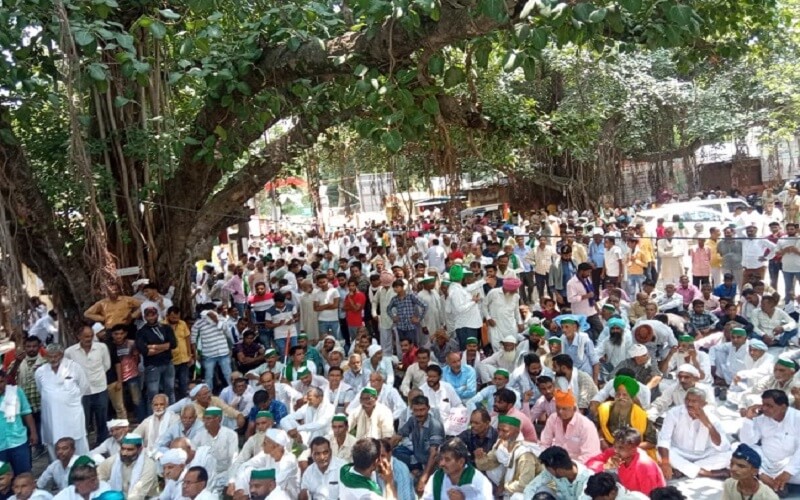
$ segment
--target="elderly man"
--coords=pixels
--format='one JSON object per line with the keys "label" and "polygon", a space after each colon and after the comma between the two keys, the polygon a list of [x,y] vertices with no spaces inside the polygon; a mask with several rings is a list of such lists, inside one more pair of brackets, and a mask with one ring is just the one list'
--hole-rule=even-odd
{"label": "elderly man", "polygon": [[[370,381],[369,387],[374,388],[378,393],[378,402],[384,405],[390,409],[395,420],[399,420],[408,408],[406,403],[398,391],[393,387],[385,383],[383,376],[380,372],[372,372],[369,377]],[[360,404],[359,399],[353,398],[347,408],[347,413],[351,413],[356,412]]]}
{"label": "elderly man", "polygon": [[[757,404],[759,396],[765,391],[771,389],[777,389],[783,391],[788,395],[793,394],[797,387],[800,387],[800,380],[796,376],[798,369],[797,363],[791,359],[783,357],[779,357],[773,368],[772,374],[761,378],[748,390],[743,393],[739,401],[739,408],[741,416],[745,416],[747,410]],[[796,406],[800,401],[795,401]]]}
{"label": "elderly man", "polygon": [[503,280],[502,288],[495,288],[489,291],[483,304],[486,321],[489,328],[489,338],[494,352],[501,352],[501,342],[505,342],[506,337],[522,330],[523,324],[520,312],[520,297],[518,291],[522,283],[519,279],[511,277]]}
{"label": "elderly man", "polygon": [[199,384],[189,393],[193,398],[193,404],[197,412],[198,417],[203,418],[206,411],[210,408],[216,408],[221,410],[224,416],[233,420],[236,422],[237,427],[243,427],[246,423],[243,415],[235,409],[226,404],[219,398],[213,395],[208,385],[204,384]]}
{"label": "elderly man", "polygon": [[304,444],[318,436],[325,436],[329,432],[331,420],[335,413],[335,408],[326,398],[322,389],[314,387],[309,390],[305,397],[306,403],[297,410],[282,419],[280,425],[297,444]]}
{"label": "elderly man", "polygon": [[213,455],[209,446],[195,446],[188,438],[181,437],[174,440],[170,443],[170,449],[176,449],[181,450],[187,455],[186,465],[186,469],[197,466],[205,469],[210,475],[208,484],[214,484],[215,480],[215,471],[217,470],[216,459]]}
{"label": "elderly man", "polygon": [[461,362],[461,355],[458,353],[451,353],[447,355],[447,364],[442,373],[442,379],[453,387],[461,400],[467,400],[474,396],[477,392],[477,377],[475,369]]}
{"label": "elderly man", "polygon": [[128,434],[123,439],[119,454],[111,456],[100,464],[97,469],[98,476],[102,481],[107,481],[113,490],[124,492],[127,499],[136,500],[143,500],[157,495],[158,489],[158,480],[155,462],[144,453],[142,437],[136,434]]}
{"label": "elderly man", "polygon": [[549,416],[540,437],[540,444],[545,448],[555,445],[565,449],[573,460],[583,463],[590,458],[600,453],[600,440],[594,423],[578,411],[576,399],[571,391],[556,390],[554,396],[556,407],[556,413]]}
{"label": "elderly man", "polygon": [[717,382],[730,385],[738,372],[745,369],[748,357],[748,342],[746,330],[735,323],[728,323],[725,327],[723,335],[727,337],[725,341],[710,348],[709,352],[709,356],[712,366],[713,375]]}
{"label": "elderly man", "polygon": [[727,468],[730,458],[730,443],[712,406],[707,406],[707,393],[695,387],[687,389],[685,396],[685,404],[672,408],[666,413],[657,444],[662,472],[667,480],[672,479],[675,470],[692,479],[699,477],[728,478]]}
{"label": "elderly man", "polygon": [[98,463],[111,456],[118,454],[120,450],[122,441],[129,431],[129,422],[125,419],[114,419],[107,422],[107,426],[111,435],[97,447],[91,450],[89,455]]}
{"label": "elderly man", "polygon": [[[472,398],[466,402],[467,411],[471,411],[479,407],[490,408],[493,403],[495,393],[499,390],[506,388],[509,384],[510,375],[507,370],[501,368],[495,370],[492,383],[487,386],[480,391]],[[517,407],[521,407],[522,397],[515,389],[509,387],[515,394],[517,398]]]}
{"label": "elderly man", "polygon": [[671,349],[667,357],[659,363],[659,368],[662,373],[676,373],[677,368],[684,364],[690,364],[696,368],[700,376],[700,380],[705,383],[712,384],[713,380],[711,372],[711,362],[708,354],[698,349],[694,344],[695,339],[688,335],[683,335],[678,338],[678,344],[677,349]]}
{"label": "elderly man", "polygon": [[393,416],[391,410],[383,404],[378,402],[378,391],[371,387],[366,387],[361,390],[359,397],[361,408],[355,411],[348,416],[348,420],[350,428],[355,428],[355,436],[358,440],[363,437],[378,439],[391,437],[394,433],[393,422]]}
{"label": "elderly man", "polygon": [[633,370],[635,379],[648,387],[651,391],[654,398],[660,395],[659,385],[662,379],[662,375],[655,360],[651,358],[650,354],[646,346],[639,344],[634,344],[629,351],[629,357],[618,365],[617,370],[625,368]]}
{"label": "elderly man", "polygon": [[208,489],[211,487],[209,473],[205,468],[198,466],[192,466],[187,469],[181,487],[182,496],[186,500],[216,500],[220,497]]}
{"label": "elderly man", "polygon": [[502,498],[507,500],[513,495],[522,493],[525,487],[541,470],[533,448],[521,438],[520,432],[521,422],[519,418],[503,415],[498,418],[498,439],[491,451],[485,453],[480,447],[475,451],[476,465],[479,470],[486,472],[488,477],[497,485]]}
{"label": "elderly man", "polygon": [[384,358],[383,347],[373,344],[368,347],[368,360],[365,364],[364,369],[369,373],[378,372],[382,374],[385,381],[389,386],[394,386],[394,368],[392,364],[391,358]]}
{"label": "elderly man", "polygon": [[325,437],[316,437],[310,442],[311,456],[313,460],[313,464],[305,470],[301,482],[298,500],[310,500],[314,499],[327,500],[337,500],[339,496],[339,474],[341,467],[347,463],[343,460],[333,455],[330,443]]}
{"label": "elderly man", "polygon": [[517,354],[517,336],[513,334],[509,334],[502,338],[498,343],[501,347],[479,365],[478,372],[485,371],[489,373],[481,373],[482,381],[484,376],[487,377],[497,369],[503,369],[510,373],[516,368]]}
{"label": "elderly man", "polygon": [[587,326],[581,317],[573,315],[560,315],[553,320],[559,325],[563,334],[561,338],[562,342],[562,352],[568,355],[572,358],[575,368],[584,372],[590,375],[595,385],[598,385],[600,370],[599,357],[595,351],[594,344],[591,338],[586,332],[579,329],[580,326],[586,327]]}
{"label": "elderly man", "polygon": [[166,394],[158,394],[152,398],[151,406],[153,413],[138,425],[133,432],[143,438],[146,451],[151,458],[155,457],[158,450],[159,439],[161,435],[167,432],[169,428],[179,423],[180,419],[178,415],[167,411],[168,397]]}
{"label": "elderly man", "polygon": [[660,396],[655,399],[647,410],[648,418],[654,421],[672,407],[684,405],[686,395],[689,389],[696,388],[701,391],[706,395],[705,401],[714,404],[714,395],[713,388],[705,384],[700,383],[700,374],[696,367],[688,363],[680,366],[677,370],[677,375],[678,383],[673,385],[665,390]]}
{"label": "elderly man", "polygon": [[262,448],[264,438],[266,431],[275,425],[274,416],[268,410],[261,410],[256,413],[254,424],[254,432],[246,441],[231,466],[231,470],[237,470],[244,463],[255,456]]}
{"label": "elderly man", "polygon": [[265,436],[262,452],[243,464],[238,471],[232,471],[227,491],[229,494],[233,491],[246,488],[252,471],[271,467],[275,469],[275,481],[290,498],[297,498],[300,488],[300,471],[296,458],[287,449],[290,443],[290,439],[284,431],[277,429],[269,429]]}
{"label": "elderly man", "polygon": [[216,460],[216,471],[207,471],[216,478],[213,482],[208,485],[210,490],[219,491],[226,482],[230,467],[239,450],[237,433],[233,430],[222,426],[222,409],[217,407],[208,407],[203,417],[204,430],[198,433],[196,440],[197,446],[208,446]]}
{"label": "elderly man", "polygon": [[42,434],[42,442],[47,446],[51,461],[55,459],[55,443],[63,437],[70,437],[75,440],[76,450],[79,455],[85,454],[89,451],[82,396],[89,393],[90,389],[84,370],[76,363],[68,359],[64,359],[64,351],[62,345],[53,343],[46,347],[47,364],[40,367],[35,372],[36,385],[41,396],[42,406],[41,422]]}
{"label": "elderly man", "polygon": [[197,417],[197,413],[194,405],[189,405],[181,409],[180,414],[179,421],[171,425],[164,433],[160,434],[157,443],[158,452],[163,454],[168,450],[172,441],[180,437],[184,437],[191,440],[194,439],[203,428],[202,422]]}
{"label": "elderly man", "polygon": [[304,368],[299,370],[297,374],[298,375],[297,380],[291,382],[291,387],[300,394],[304,396],[308,393],[310,389],[315,388],[322,390],[323,392],[327,392],[329,388],[328,381],[323,377],[315,374]]}
{"label": "elderly man", "polygon": [[627,359],[629,350],[633,343],[633,338],[629,328],[625,321],[621,318],[617,317],[612,317],[606,322],[606,327],[599,337],[596,351],[596,355],[600,358],[604,378],[607,378],[610,374],[614,372],[621,362]]}
{"label": "elderly man", "polygon": [[658,240],[657,245],[657,252],[661,262],[659,281],[667,283],[674,283],[678,281],[680,277],[684,272],[682,261],[687,254],[687,246],[684,240],[674,238],[675,234],[674,227],[665,227],[664,238]]}
{"label": "elderly man", "polygon": [[775,491],[786,494],[786,484],[800,484],[800,454],[796,451],[800,449],[800,411],[790,407],[787,394],[781,390],[771,389],[761,394],[762,404],[751,406],[745,413],[745,420],[739,435],[741,441],[756,450],[762,458],[760,480]]}
{"label": "elderly man", "polygon": [[159,462],[163,468],[164,486],[158,500],[181,500],[182,496],[182,484],[188,458],[186,452],[181,449],[170,449],[160,457]]}

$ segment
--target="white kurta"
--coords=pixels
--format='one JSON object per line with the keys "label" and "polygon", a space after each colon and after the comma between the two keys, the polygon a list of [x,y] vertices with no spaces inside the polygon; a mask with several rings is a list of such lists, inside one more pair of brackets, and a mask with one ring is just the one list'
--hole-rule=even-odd
{"label": "white kurta", "polygon": [[[55,500],[84,500],[84,498],[76,492],[74,484],[60,491],[60,492],[52,498]],[[96,498],[105,492],[110,490],[110,487],[108,483],[104,481],[99,481],[99,486],[97,490],[93,491],[90,495],[90,500]]]}
{"label": "white kurta", "polygon": [[340,468],[347,463],[337,457],[332,457],[329,465],[325,473],[321,472],[316,464],[309,466],[304,473],[301,481],[300,490],[308,490],[309,498],[323,500],[337,500],[339,496],[339,476]]}
{"label": "white kurta", "polygon": [[511,294],[507,294],[503,292],[502,288],[496,288],[489,291],[484,301],[486,317],[495,321],[495,326],[489,326],[489,339],[495,352],[502,351],[501,340],[508,335],[516,335],[518,332],[518,326],[523,322],[519,310],[520,298],[517,293]]}
{"label": "white kurta", "polygon": [[724,469],[730,465],[730,443],[713,408],[709,406],[705,407],[706,413],[712,425],[720,435],[721,441],[719,445],[715,445],[710,439],[708,429],[698,420],[690,417],[684,404],[670,409],[665,415],[662,428],[659,433],[657,446],[669,449],[669,457],[671,465],[688,477],[694,479],[702,468],[708,471]]}
{"label": "white kurta", "polygon": [[429,335],[421,335],[420,341],[422,347],[429,347],[430,343],[430,335],[433,335],[438,329],[446,327],[445,302],[441,295],[435,290],[428,291],[424,289],[417,292],[417,297],[429,307],[420,324],[423,328],[427,328]]}
{"label": "white kurta", "polygon": [[296,411],[289,414],[281,420],[280,427],[286,430],[298,430],[302,438],[303,443],[309,444],[314,437],[327,435],[330,430],[331,422],[335,412],[334,406],[323,398],[319,406],[315,408],[309,404],[305,404]]}
{"label": "white kurta", "polygon": [[[199,433],[194,444],[198,446],[209,446],[210,452],[216,460],[216,468],[214,482],[213,486],[210,481],[207,487],[217,490],[222,488],[227,481],[229,470],[238,453],[238,436],[236,432],[225,427],[221,427],[216,437],[210,435],[205,429]],[[212,471],[208,471],[210,477]]]}
{"label": "white kurta", "polygon": [[[77,441],[86,438],[85,418],[82,403],[82,396],[89,393],[89,386],[84,370],[76,363],[67,359],[63,359],[55,373],[49,363],[37,369],[35,376],[36,384],[41,396],[41,439],[44,444],[54,446],[57,441],[64,437],[71,437]],[[77,453],[81,454],[89,451],[77,449]]]}
{"label": "white kurta", "polygon": [[[782,421],[778,422],[764,415],[758,416],[751,420],[745,419],[739,435],[741,442],[747,444],[755,449],[762,458],[761,472],[766,473],[773,478],[783,472],[789,473],[792,477],[789,482],[793,484],[800,484],[800,453],[796,453],[800,448],[800,411],[790,407]],[[761,446],[756,445],[760,440]]]}
{"label": "white kurta", "polygon": [[235,483],[235,488],[249,491],[249,480],[251,471],[255,469],[261,469],[274,468],[276,471],[276,483],[290,498],[297,498],[300,486],[300,470],[296,458],[291,453],[285,452],[278,463],[269,455],[262,451],[250,460],[244,463],[238,472],[235,478],[230,481]]}
{"label": "white kurta", "polygon": [[749,348],[747,342],[737,349],[729,341],[712,347],[709,351],[712,363],[716,367],[717,375],[722,377],[729,384],[732,382],[733,376],[741,370],[746,369],[746,363],[748,359],[753,359],[749,355]]}

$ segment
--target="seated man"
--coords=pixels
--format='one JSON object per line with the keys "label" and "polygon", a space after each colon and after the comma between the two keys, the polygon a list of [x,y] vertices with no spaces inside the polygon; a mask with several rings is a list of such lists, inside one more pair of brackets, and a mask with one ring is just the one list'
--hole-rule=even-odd
{"label": "seated man", "polygon": [[302,477],[298,500],[308,500],[316,498],[334,500],[339,498],[339,471],[347,462],[333,455],[329,441],[323,437],[314,437],[309,444],[313,464],[306,469]]}
{"label": "seated man", "polygon": [[52,500],[53,496],[49,492],[36,488],[36,482],[32,473],[28,472],[24,472],[15,476],[12,485],[12,490],[15,494],[8,500]]}
{"label": "seated man", "polygon": [[[375,389],[378,393],[378,402],[388,407],[392,412],[393,417],[396,421],[405,413],[408,408],[403,398],[397,390],[390,385],[385,383],[385,380],[381,372],[371,372],[369,375],[369,386]],[[348,414],[355,412],[359,407],[359,399],[353,398],[348,405],[346,410]]]}
{"label": "seated man", "polygon": [[92,499],[96,498],[103,493],[111,489],[108,483],[100,478],[94,462],[87,456],[80,456],[73,465],[70,474],[72,480],[71,484],[54,496],[54,500],[69,500],[82,498],[85,499]]}
{"label": "seated man", "polygon": [[[439,466],[427,483],[421,496],[422,500],[447,500],[454,497],[451,492],[459,492],[460,487],[468,485],[475,493],[475,498],[489,499],[493,498],[492,489],[492,484],[483,474],[468,463],[468,451],[464,443],[457,438],[452,438],[442,445],[439,460]],[[391,498],[388,491],[386,497]]]}
{"label": "seated man", "polygon": [[488,452],[492,449],[498,438],[498,432],[491,424],[491,417],[489,412],[484,408],[474,410],[471,414],[469,427],[457,437],[467,446],[469,453],[468,463],[474,466],[475,460],[475,454],[478,449]]}
{"label": "seated man", "polygon": [[730,322],[725,327],[723,333],[723,342],[713,346],[709,349],[709,356],[712,367],[712,373],[715,385],[722,385],[727,386],[731,384],[736,373],[746,368],[746,360],[748,356],[748,342],[746,330],[734,322]]}
{"label": "seated man", "polygon": [[634,344],[629,351],[629,357],[621,362],[616,369],[628,368],[633,370],[634,374],[633,378],[639,382],[647,386],[651,391],[651,396],[656,399],[660,394],[659,385],[662,379],[662,374],[658,367],[658,363],[652,358],[646,346],[639,344]]}
{"label": "seated man", "polygon": [[479,470],[484,471],[489,478],[498,488],[500,496],[505,499],[509,498],[513,495],[522,493],[525,487],[541,470],[533,448],[526,442],[521,439],[520,431],[521,421],[517,418],[503,415],[498,418],[498,439],[491,451],[486,453],[481,449],[476,450],[476,465]]}
{"label": "seated man", "polygon": [[600,453],[600,440],[594,423],[578,411],[575,398],[571,391],[555,390],[556,413],[548,418],[540,437],[540,443],[543,447],[558,446],[567,450],[573,460],[583,463],[588,459]]}
{"label": "seated man", "polygon": [[519,394],[513,389],[509,387],[510,374],[506,369],[498,368],[494,372],[492,383],[479,391],[475,396],[466,402],[467,411],[471,411],[479,406],[484,408],[488,408],[493,403],[494,395],[500,389],[508,388],[514,392],[517,397],[517,407],[520,408],[521,399]]}
{"label": "seated man", "polygon": [[58,440],[55,445],[55,450],[56,460],[51,463],[41,474],[37,481],[37,486],[39,489],[61,491],[65,489],[68,485],[68,476],[71,468],[78,457],[75,453],[75,442],[73,438],[65,437]]}
{"label": "seated man", "polygon": [[287,431],[289,437],[293,439],[296,444],[301,446],[309,442],[316,437],[323,437],[329,433],[331,421],[335,413],[334,406],[325,398],[323,390],[315,387],[310,389],[304,398],[306,403],[296,411],[291,413],[282,419],[280,427]]}
{"label": "seated man", "polygon": [[[590,402],[589,410],[589,414],[593,416],[597,414],[598,408],[601,403],[614,399],[616,391],[612,380],[603,386],[595,395]],[[637,395],[637,399],[640,406],[644,409],[649,409],[651,402],[651,391],[646,385],[636,380],[639,388]],[[621,368],[616,373],[617,376],[622,375],[632,378],[634,377],[634,370],[627,368]]]}
{"label": "seated man", "polygon": [[[748,390],[743,392],[738,405],[741,415],[745,416],[746,409],[758,404],[759,396],[765,391],[772,389],[777,389],[782,391],[788,395],[793,394],[794,389],[800,386],[800,381],[797,377],[798,366],[796,362],[786,357],[780,356],[773,367],[772,374],[761,378]],[[795,409],[800,405],[800,400],[794,400]]]}
{"label": "seated man", "polygon": [[674,470],[692,479],[699,477],[728,478],[727,468],[730,458],[730,443],[723,429],[713,406],[707,406],[707,392],[693,386],[686,391],[684,404],[673,408],[667,411],[658,439],[658,449],[661,460],[660,465],[666,479],[672,479]]}
{"label": "seated man", "polygon": [[[431,418],[429,400],[425,396],[419,395],[411,399],[411,409],[414,417],[409,419],[398,429],[398,433],[392,437],[392,442],[395,447],[393,455],[407,465],[417,481],[417,490],[421,492],[429,478],[435,470],[439,447],[443,444],[445,436],[443,424],[440,419]],[[410,440],[411,448],[404,446],[396,446],[405,438]]]}
{"label": "seated man", "polygon": [[636,397],[638,392],[638,386],[635,380],[627,376],[619,375],[612,381],[616,392],[614,401],[602,403],[598,408],[598,427],[600,431],[601,443],[601,449],[610,448],[614,443],[617,430],[631,427],[638,431],[644,438],[641,443],[641,447],[646,450],[652,459],[656,460],[656,452],[657,436],[655,428],[648,418],[646,413],[637,403]]}
{"label": "seated man", "polygon": [[535,477],[525,488],[523,494],[526,499],[534,498],[536,494],[543,492],[548,493],[560,500],[576,500],[584,498],[584,492],[588,479],[592,476],[593,472],[582,465],[572,460],[566,450],[557,446],[551,446],[540,454],[539,458],[545,470]]}
{"label": "seated man", "polygon": [[585,494],[593,500],[609,499],[620,500],[648,500],[650,497],[639,492],[631,491],[616,481],[616,476],[608,472],[601,472],[590,477],[586,484]]}
{"label": "seated man", "polygon": [[713,389],[709,386],[699,382],[700,374],[696,367],[688,363],[678,367],[677,374],[678,383],[673,385],[664,391],[664,393],[655,400],[647,411],[648,418],[654,421],[668,410],[674,407],[683,405],[687,391],[692,388],[696,388],[704,392],[706,395],[705,401],[714,404],[714,394]]}
{"label": "seated man", "polygon": [[710,385],[713,381],[711,370],[711,361],[709,355],[705,352],[699,350],[695,344],[695,339],[687,334],[679,337],[679,342],[677,351],[670,350],[666,358],[659,363],[659,368],[662,373],[676,373],[677,368],[684,364],[689,364],[694,366],[699,372],[701,381]]}
{"label": "seated man", "polygon": [[126,498],[133,500],[142,500],[158,495],[158,482],[156,466],[155,462],[145,454],[142,437],[136,434],[128,434],[122,441],[119,454],[110,457],[101,463],[97,469],[97,474],[100,480],[108,482],[112,490],[125,492]]}
{"label": "seated man", "polygon": [[761,394],[762,404],[749,407],[745,413],[745,420],[739,435],[741,441],[756,450],[762,459],[760,480],[776,492],[785,493],[787,484],[800,484],[800,415],[800,411],[790,407],[787,393],[777,389],[770,389]]}
{"label": "seated man", "polygon": [[601,454],[589,459],[586,464],[588,468],[596,472],[612,469],[616,470],[620,483],[630,490],[639,492],[649,495],[653,489],[665,486],[666,482],[657,462],[650,457],[640,446],[642,439],[641,433],[631,427],[624,427],[614,431],[613,447],[608,448]]}
{"label": "seated man", "polygon": [[555,390],[554,379],[550,376],[542,375],[537,378],[537,391],[540,395],[532,406],[525,405],[525,396],[523,396],[523,413],[527,415],[534,424],[538,435],[543,428],[548,418],[552,415],[556,413],[556,402],[554,398]]}
{"label": "seated man", "polygon": [[178,415],[167,410],[168,402],[168,398],[166,394],[158,394],[153,397],[151,404],[153,413],[142,421],[132,432],[142,437],[146,453],[152,458],[155,458],[158,451],[159,439],[161,435],[167,433],[172,426],[179,423],[180,419]]}
{"label": "seated man", "polygon": [[129,430],[129,422],[125,419],[114,419],[107,422],[107,429],[109,430],[110,436],[97,447],[91,450],[89,454],[96,462],[100,462],[109,457],[118,453],[120,449],[122,440]]}

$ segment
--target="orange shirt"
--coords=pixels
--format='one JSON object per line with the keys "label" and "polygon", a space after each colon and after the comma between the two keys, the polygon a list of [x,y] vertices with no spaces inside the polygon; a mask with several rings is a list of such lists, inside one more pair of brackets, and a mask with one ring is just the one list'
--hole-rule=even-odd
{"label": "orange shirt", "polygon": [[83,315],[99,315],[103,317],[103,321],[105,328],[110,328],[118,324],[130,324],[132,320],[132,315],[141,305],[140,301],[128,296],[119,296],[117,300],[103,299],[97,302],[86,311]]}

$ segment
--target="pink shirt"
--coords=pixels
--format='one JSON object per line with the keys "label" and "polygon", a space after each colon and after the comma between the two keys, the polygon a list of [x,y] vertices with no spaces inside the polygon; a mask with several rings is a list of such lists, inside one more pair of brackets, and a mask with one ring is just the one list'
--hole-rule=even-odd
{"label": "pink shirt", "polygon": [[[581,299],[581,296],[587,293],[584,284],[580,281],[576,275],[571,278],[567,283],[566,288],[567,300],[570,304],[571,308],[573,314],[584,315],[589,317],[598,313],[595,307],[591,305],[589,299]],[[596,298],[598,296],[598,292],[595,289],[594,293]]]}
{"label": "pink shirt", "polygon": [[[620,484],[633,491],[637,491],[649,496],[653,489],[665,486],[666,484],[663,474],[657,463],[647,455],[645,451],[639,448],[631,461],[628,465],[621,465],[617,470]],[[607,449],[602,453],[588,460],[586,466],[596,472],[604,472],[604,463],[616,453],[613,447],[612,447]]]}
{"label": "pink shirt", "polygon": [[532,421],[535,422],[543,415],[549,417],[555,413],[556,409],[555,399],[553,397],[549,402],[544,396],[540,396],[535,403],[529,410],[529,415]]}
{"label": "pink shirt", "polygon": [[691,250],[692,270],[692,275],[704,277],[710,276],[710,267],[711,253],[709,247],[696,247]]}
{"label": "pink shirt", "polygon": [[582,463],[600,453],[600,442],[596,426],[586,417],[577,411],[564,430],[563,422],[555,413],[548,418],[539,441],[544,447],[557,446],[566,449],[572,459]]}
{"label": "pink shirt", "polygon": [[682,297],[684,306],[688,307],[694,299],[702,299],[702,295],[697,287],[690,283],[685,289],[679,284],[676,288],[676,293]]}

